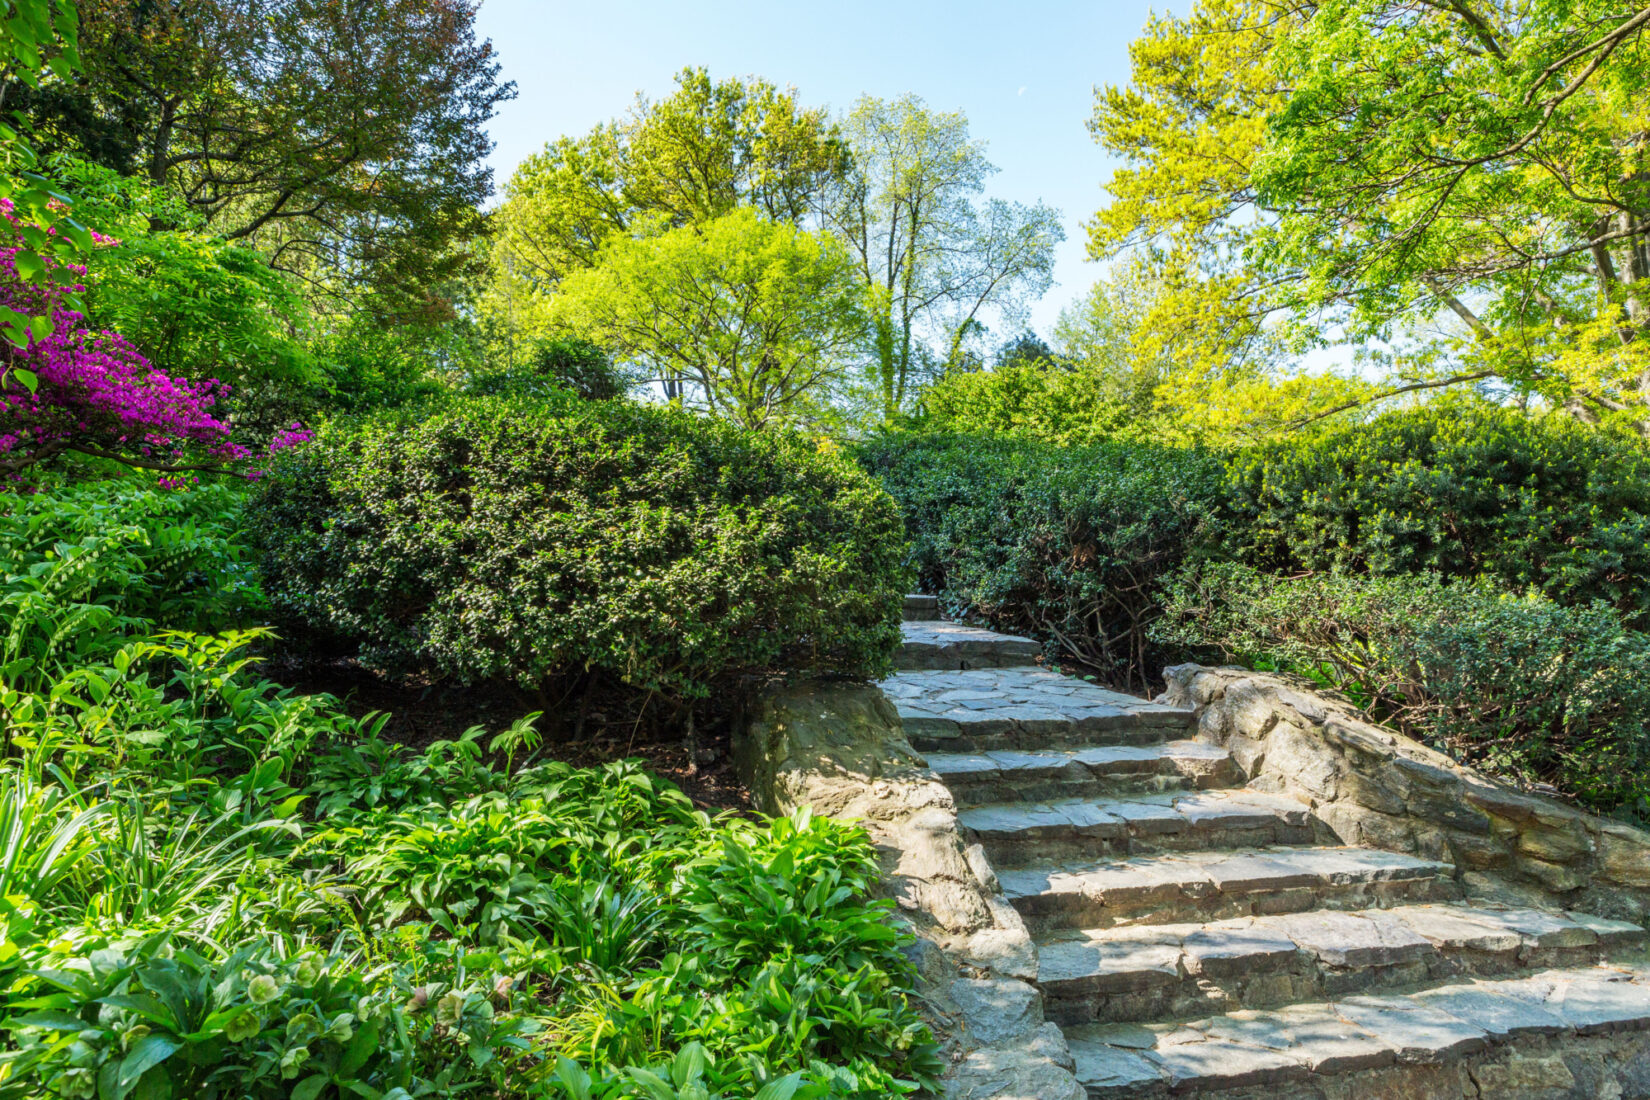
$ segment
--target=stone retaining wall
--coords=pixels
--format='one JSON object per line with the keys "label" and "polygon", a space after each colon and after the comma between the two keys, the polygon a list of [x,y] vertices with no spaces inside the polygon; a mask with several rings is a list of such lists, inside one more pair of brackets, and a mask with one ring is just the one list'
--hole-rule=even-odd
{"label": "stone retaining wall", "polygon": [[831,817],[860,821],[881,855],[885,887],[919,940],[912,954],[919,970],[919,995],[933,1011],[935,1029],[954,1059],[945,1094],[955,1100],[1085,1100],[1085,1092],[1071,1072],[1073,1061],[1060,1029],[1044,1019],[1041,995],[1027,981],[1036,976],[1036,950],[1020,917],[1002,895],[982,852],[963,843],[951,794],[907,742],[897,712],[880,690],[867,684],[810,682],[779,687],[763,695],[741,724],[734,746],[736,761],[758,809],[779,815],[804,805]]}
{"label": "stone retaining wall", "polygon": [[1200,739],[1227,747],[1254,787],[1300,797],[1343,843],[1400,851],[1455,863],[1470,892],[1505,900],[1573,908],[1643,924],[1650,918],[1650,834],[1549,799],[1511,790],[1421,744],[1368,721],[1356,708],[1297,677],[1188,664],[1165,669],[1167,690],[1157,701],[1196,709]]}

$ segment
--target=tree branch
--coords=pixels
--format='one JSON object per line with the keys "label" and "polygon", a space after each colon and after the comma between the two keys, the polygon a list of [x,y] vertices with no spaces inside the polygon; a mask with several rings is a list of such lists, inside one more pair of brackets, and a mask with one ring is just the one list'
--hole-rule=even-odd
{"label": "tree branch", "polygon": [[1285,428],[1289,431],[1296,431],[1310,424],[1335,414],[1402,394],[1476,381],[1495,376],[1496,371],[1484,370],[1440,379],[1406,384],[1372,396],[1351,401],[1291,422]]}

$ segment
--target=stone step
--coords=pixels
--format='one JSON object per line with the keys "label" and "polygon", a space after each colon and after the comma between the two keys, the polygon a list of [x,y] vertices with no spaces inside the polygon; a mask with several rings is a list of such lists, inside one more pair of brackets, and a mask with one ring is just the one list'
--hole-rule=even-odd
{"label": "stone step", "polygon": [[1041,645],[1033,640],[995,633],[984,628],[936,619],[926,621],[906,621],[902,623],[903,644],[895,659],[896,669],[949,671],[1034,665],[1042,650]]}
{"label": "stone step", "polygon": [[1614,1071],[1591,1087],[1581,1075],[1602,1057],[1605,1069],[1624,1067],[1630,1045],[1620,1033],[1650,1028],[1650,975],[1636,969],[1598,967],[1547,971],[1513,980],[1459,982],[1408,995],[1357,996],[1266,1011],[1241,1011],[1186,1023],[1094,1025],[1066,1031],[1079,1078],[1092,1100],[1196,1095],[1290,1099],[1300,1097],[1591,1097],[1624,1095]]}
{"label": "stone step", "polygon": [[1100,746],[1081,749],[1031,751],[997,750],[980,753],[929,753],[927,763],[946,784],[958,805],[964,807],[1011,801],[1044,801],[1130,792],[1226,788],[1242,784],[1243,775],[1227,750],[1197,741],[1182,740],[1142,746]]}
{"label": "stone step", "polygon": [[1311,844],[1315,838],[1314,820],[1307,804],[1294,799],[1240,788],[1235,790],[1147,793],[1112,798],[990,804],[962,810],[957,817],[967,836],[983,845],[994,869],[1019,868],[1038,861],[1091,858],[1104,854],[1120,856],[1165,850],[1185,851],[1252,846]]}
{"label": "stone step", "polygon": [[921,752],[974,753],[1001,750],[1081,749],[1107,745],[1154,744],[1187,737],[1196,721],[1193,712],[1150,702],[1032,666],[958,671],[902,671],[881,682],[881,688],[898,710],[907,738]]}
{"label": "stone step", "polygon": [[998,871],[1002,891],[1036,933],[1058,928],[1108,928],[1120,925],[1188,923],[1320,909],[1387,908],[1397,904],[1454,901],[1460,894],[1452,865],[1379,850],[1345,847],[1273,847],[1234,851],[1182,852],[1135,858],[1075,861],[1060,865]]}
{"label": "stone step", "polygon": [[1039,979],[1048,1018],[1063,1026],[1190,1017],[1247,1008],[1263,1008],[1472,976],[1497,977],[1537,968],[1591,966],[1629,951],[1642,956],[1648,937],[1639,925],[1582,915],[1452,903],[1354,911],[1321,910],[1294,914],[1239,918],[1206,924],[1149,925],[1060,933],[1039,945]]}
{"label": "stone step", "polygon": [[937,597],[923,594],[907,594],[904,598],[902,612],[903,622],[921,622],[936,621],[940,619],[940,615]]}

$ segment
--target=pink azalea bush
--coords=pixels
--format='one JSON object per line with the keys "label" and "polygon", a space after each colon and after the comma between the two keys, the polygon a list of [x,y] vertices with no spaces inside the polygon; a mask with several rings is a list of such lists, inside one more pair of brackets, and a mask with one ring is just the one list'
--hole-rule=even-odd
{"label": "pink azalea bush", "polygon": [[[230,426],[212,412],[228,388],[213,378],[201,383],[173,378],[154,368],[138,350],[117,333],[87,329],[84,315],[72,307],[72,296],[82,291],[86,268],[43,257],[45,277],[29,281],[18,272],[17,257],[26,249],[18,222],[7,203],[0,199],[0,234],[10,227],[11,242],[0,250],[0,306],[51,322],[49,335],[30,339],[26,347],[0,346],[0,473],[13,473],[61,453],[76,452],[169,472],[185,469],[219,469],[249,457],[250,450],[230,438]],[[303,429],[296,425],[285,433],[291,446]]]}

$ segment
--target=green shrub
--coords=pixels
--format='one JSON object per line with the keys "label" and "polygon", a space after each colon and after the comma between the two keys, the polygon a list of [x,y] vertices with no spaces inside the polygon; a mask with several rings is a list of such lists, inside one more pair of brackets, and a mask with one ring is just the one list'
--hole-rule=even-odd
{"label": "green shrub", "polygon": [[185,492],[157,491],[123,479],[68,487],[32,494],[0,494],[0,681],[15,688],[39,684],[55,673],[88,662],[102,662],[127,641],[160,630],[220,629],[257,614],[262,604],[255,573],[239,535],[241,490],[210,485]]}
{"label": "green shrub", "polygon": [[1626,627],[1608,606],[1568,607],[1536,593],[1515,597],[1482,582],[1452,581],[1434,574],[1371,578],[1332,573],[1281,579],[1232,562],[1183,573],[1173,587],[1159,635],[1172,643],[1211,646],[1242,663],[1281,666],[1342,689],[1388,722],[1461,758],[1521,781],[1547,783],[1591,806],[1650,818],[1650,636]]}
{"label": "green shrub", "polygon": [[1105,376],[1093,370],[1060,366],[1045,360],[1004,362],[991,370],[949,373],[924,392],[922,426],[930,432],[1000,434],[1071,446],[1084,446],[1116,439],[1146,439],[1156,426],[1145,423]]}
{"label": "green shrub", "polygon": [[465,681],[507,677],[532,688],[571,672],[600,671],[640,688],[697,696],[730,675],[808,667],[861,675],[881,673],[898,641],[898,607],[905,584],[897,513],[891,501],[853,465],[795,434],[750,432],[687,414],[620,402],[480,398],[451,404],[421,420],[394,415],[330,427],[293,455],[255,500],[250,517],[268,549],[262,565],[272,606],[283,621],[357,644],[365,659],[395,668],[422,663]]}
{"label": "green shrub", "polygon": [[443,381],[459,373],[475,355],[461,325],[446,327],[417,324],[399,324],[386,327],[361,316],[312,343],[325,376],[311,400],[312,406],[354,413],[436,400],[447,394]]}
{"label": "green shrub", "polygon": [[468,383],[467,392],[480,396],[511,394],[544,396],[553,393],[567,394],[583,400],[614,400],[624,395],[632,383],[600,347],[577,337],[560,337],[540,341],[530,350],[526,366],[479,374]]}
{"label": "green shrub", "polygon": [[1086,447],[1064,447],[1013,438],[960,435],[889,435],[861,446],[859,459],[901,504],[922,589],[940,595],[951,613],[980,618],[998,629],[1042,639],[1057,654],[1085,663],[1120,685],[1146,687],[1155,682],[1162,655],[1151,645],[1146,629],[1158,615],[1159,580],[1212,536],[1211,517],[1223,484],[1220,458],[1200,450],[1117,443]]}
{"label": "green shrub", "polygon": [[1281,573],[1335,570],[1382,575],[1431,571],[1454,577],[1490,576],[1512,591],[1535,587],[1564,604],[1583,605],[1601,598],[1635,619],[1650,610],[1650,454],[1640,441],[1560,416],[1534,418],[1514,410],[1452,408],[1398,413],[1309,440],[1288,440],[1250,452],[1234,462],[1231,494],[1224,505],[1246,561],[1264,570]]}

